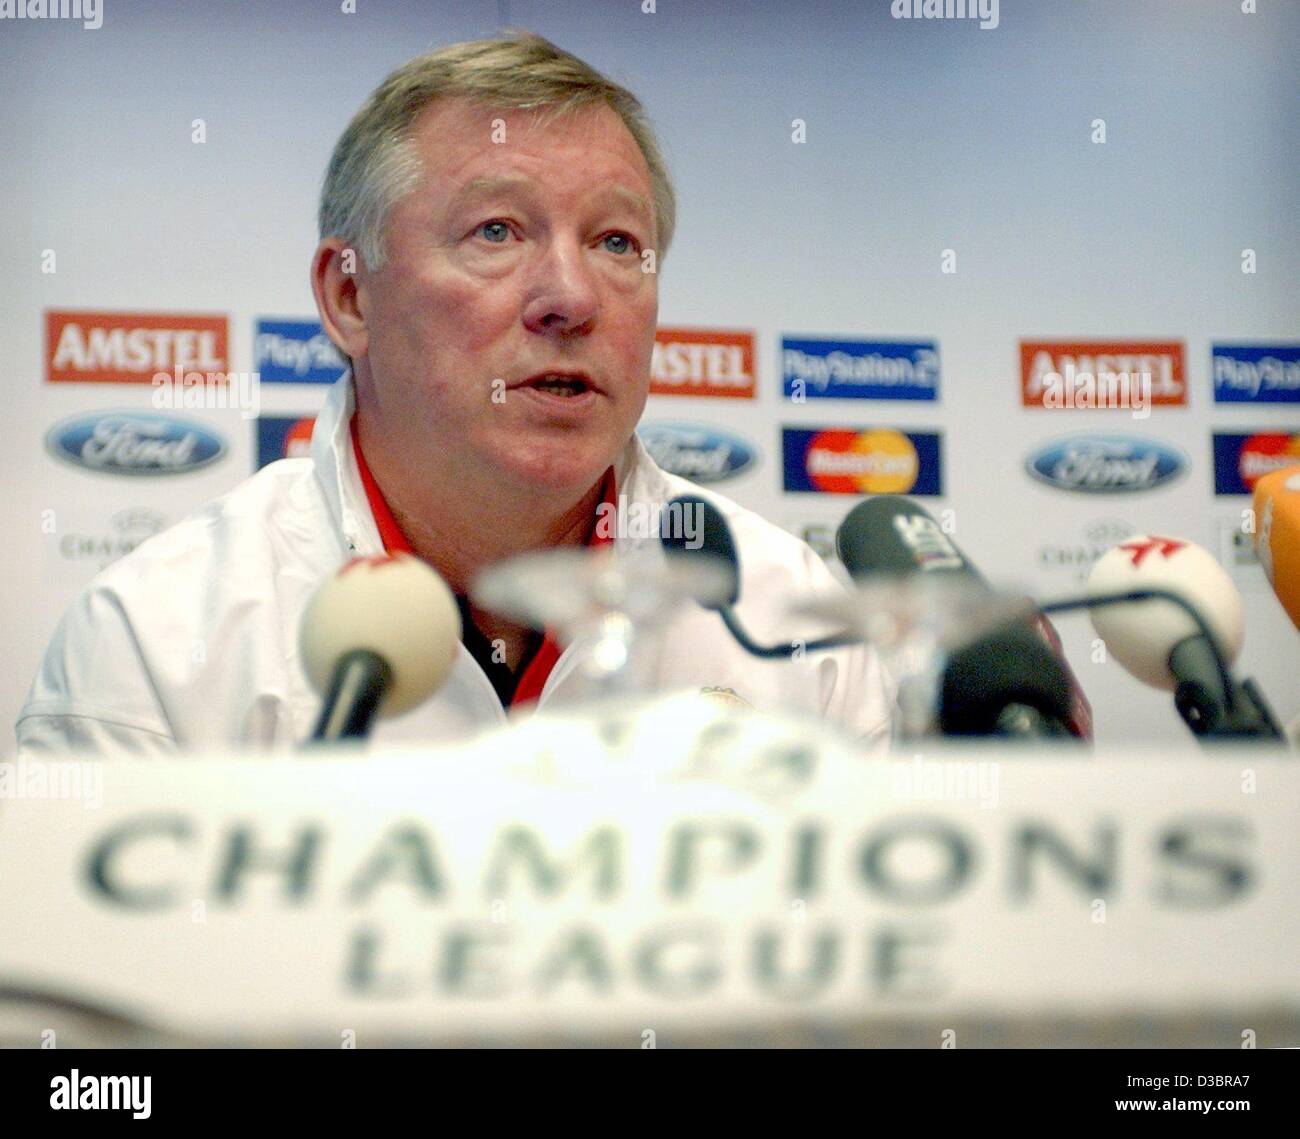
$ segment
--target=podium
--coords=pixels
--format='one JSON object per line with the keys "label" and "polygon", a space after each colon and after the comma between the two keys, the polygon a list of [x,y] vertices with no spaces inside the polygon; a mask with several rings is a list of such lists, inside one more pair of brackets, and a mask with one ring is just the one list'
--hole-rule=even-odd
{"label": "podium", "polygon": [[1110,751],[987,743],[868,755],[828,730],[682,696],[582,715],[534,719],[454,747],[263,756],[210,755],[174,761],[9,761],[0,780],[0,1041],[9,1046],[138,1045],[592,1044],[625,1047],[720,1044],[1300,1046],[1300,829],[1300,765],[1270,749]]}

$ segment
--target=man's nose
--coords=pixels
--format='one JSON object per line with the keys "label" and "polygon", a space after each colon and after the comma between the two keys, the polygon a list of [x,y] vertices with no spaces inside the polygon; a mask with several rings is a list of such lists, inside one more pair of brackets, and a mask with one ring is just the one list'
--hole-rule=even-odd
{"label": "man's nose", "polygon": [[599,302],[592,268],[585,259],[584,251],[577,241],[552,241],[533,268],[533,278],[524,312],[525,325],[533,332],[575,332],[591,324],[598,312]]}

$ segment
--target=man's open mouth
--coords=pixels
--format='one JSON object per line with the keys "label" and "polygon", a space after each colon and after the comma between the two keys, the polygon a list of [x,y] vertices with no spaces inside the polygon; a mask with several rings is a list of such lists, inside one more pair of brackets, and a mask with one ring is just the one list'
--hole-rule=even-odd
{"label": "man's open mouth", "polygon": [[576,397],[594,389],[592,382],[582,375],[558,373],[550,373],[528,379],[522,386],[562,397]]}

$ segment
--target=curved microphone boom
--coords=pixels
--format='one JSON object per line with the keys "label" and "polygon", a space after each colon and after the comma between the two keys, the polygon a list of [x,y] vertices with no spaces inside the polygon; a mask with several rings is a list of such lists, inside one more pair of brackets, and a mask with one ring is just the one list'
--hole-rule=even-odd
{"label": "curved microphone boom", "polygon": [[461,634],[461,617],[453,595],[441,577],[424,562],[409,554],[352,560],[316,592],[304,615],[300,630],[300,653],[308,679],[324,699],[321,714],[311,737],[312,742],[365,739],[376,718],[397,716],[417,706],[442,685],[452,668]]}
{"label": "curved microphone boom", "polygon": [[858,644],[860,637],[846,633],[807,642],[761,645],[748,636],[733,609],[740,600],[740,562],[729,525],[721,512],[714,504],[699,496],[685,495],[674,498],[663,516],[670,517],[680,512],[695,511],[701,522],[702,540],[698,546],[690,547],[684,533],[661,530],[661,542],[666,555],[686,561],[705,560],[722,565],[729,575],[730,589],[722,602],[700,603],[718,613],[727,629],[742,648],[753,656],[766,659],[792,658],[801,647],[804,652],[818,651]]}
{"label": "curved microphone boom", "polygon": [[1205,737],[1283,739],[1282,732],[1258,689],[1250,679],[1237,684],[1229,670],[1243,644],[1242,600],[1226,571],[1203,548],[1185,540],[1158,535],[1139,535],[1115,546],[1097,561],[1088,578],[1088,599],[1046,605],[1043,609],[1089,608],[1095,630],[1120,664],[1144,684],[1174,692],[1176,708],[1194,734]]}

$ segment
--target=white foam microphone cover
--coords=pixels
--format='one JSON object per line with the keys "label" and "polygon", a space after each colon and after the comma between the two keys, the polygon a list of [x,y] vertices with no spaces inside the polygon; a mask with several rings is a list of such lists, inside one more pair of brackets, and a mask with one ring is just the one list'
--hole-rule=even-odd
{"label": "white foam microphone cover", "polygon": [[[1230,665],[1240,653],[1243,639],[1243,611],[1241,597],[1229,575],[1204,548],[1184,540],[1157,535],[1137,535],[1112,548],[1095,563],[1087,583],[1088,596],[1095,597],[1142,588],[1162,588],[1180,594],[1198,610],[1209,626],[1225,659]],[[1092,624],[1112,655],[1136,678],[1154,687],[1172,691],[1177,684],[1167,665],[1170,652],[1178,642],[1199,632],[1189,615],[1175,604],[1161,599],[1091,609]]]}
{"label": "white foam microphone cover", "polygon": [[305,671],[317,692],[326,693],[337,661],[349,651],[366,648],[388,662],[394,676],[377,713],[382,717],[397,716],[419,705],[443,684],[451,670],[461,637],[461,617],[453,594],[439,574],[418,558],[408,554],[354,559],[320,587],[306,610],[300,628],[300,651]]}

